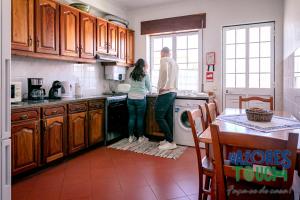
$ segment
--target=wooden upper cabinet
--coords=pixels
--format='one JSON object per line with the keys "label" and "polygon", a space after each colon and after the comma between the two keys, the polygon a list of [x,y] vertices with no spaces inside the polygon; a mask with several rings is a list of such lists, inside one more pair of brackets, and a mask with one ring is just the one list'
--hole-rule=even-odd
{"label": "wooden upper cabinet", "polygon": [[12,19],[11,30],[12,34],[11,35],[12,49],[17,50],[30,51],[34,51],[33,40],[34,42],[34,0],[12,0]]}
{"label": "wooden upper cabinet", "polygon": [[127,30],[127,49],[126,53],[127,61],[128,64],[134,64],[135,61],[134,56],[134,31],[130,30]]}
{"label": "wooden upper cabinet", "polygon": [[50,0],[36,0],[36,9],[35,11],[36,15],[35,20],[36,18],[36,52],[42,53],[53,54],[59,54],[59,5],[56,3]]}
{"label": "wooden upper cabinet", "polygon": [[63,157],[65,152],[65,140],[66,128],[65,117],[63,116],[57,116],[59,117],[54,117],[46,119],[43,121],[44,125],[43,140],[43,156],[44,162],[48,163]]}
{"label": "wooden upper cabinet", "polygon": [[107,32],[108,24],[106,21],[99,19],[97,19],[97,40],[96,51],[100,53],[107,53],[108,51],[108,40],[107,42],[108,36]]}
{"label": "wooden upper cabinet", "polygon": [[12,174],[15,175],[28,170],[33,169],[39,166],[40,158],[40,136],[39,121],[30,121],[32,122],[22,123],[17,124],[11,126],[12,132]]}
{"label": "wooden upper cabinet", "polygon": [[94,58],[96,49],[95,47],[96,41],[96,18],[93,17],[89,15],[82,13],[80,13],[80,56],[83,58]]}
{"label": "wooden upper cabinet", "polygon": [[126,52],[127,48],[126,44],[127,38],[127,30],[124,28],[119,27],[118,30],[118,40],[119,38],[118,47],[118,57],[122,63],[123,62],[126,63],[126,55],[127,57]]}
{"label": "wooden upper cabinet", "polygon": [[116,55],[117,57],[118,51],[118,26],[115,25],[111,23],[108,23],[108,53],[112,55]]}
{"label": "wooden upper cabinet", "polygon": [[79,11],[75,9],[65,6],[62,5],[60,8],[60,37],[61,55],[68,56],[79,57]]}

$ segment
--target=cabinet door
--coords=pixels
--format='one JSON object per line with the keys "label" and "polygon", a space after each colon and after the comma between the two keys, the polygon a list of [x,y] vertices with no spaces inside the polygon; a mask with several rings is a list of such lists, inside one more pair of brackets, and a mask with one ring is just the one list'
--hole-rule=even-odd
{"label": "cabinet door", "polygon": [[36,0],[36,52],[42,53],[53,54],[59,54],[59,5],[56,3],[50,0]]}
{"label": "cabinet door", "polygon": [[92,145],[100,142],[104,140],[104,115],[103,110],[95,110],[89,112],[89,145]]}
{"label": "cabinet door", "polygon": [[149,135],[156,136],[164,136],[163,132],[160,129],[156,121],[155,116],[155,103],[156,99],[154,98],[147,98],[147,105],[146,124],[146,130]]}
{"label": "cabinet door", "polygon": [[50,118],[44,120],[44,131],[43,135],[44,159],[45,162],[48,163],[63,157],[64,156],[65,138],[66,131],[65,124],[65,120],[64,116],[59,116],[57,117]]}
{"label": "cabinet door", "polygon": [[60,12],[60,37],[61,55],[67,56],[78,57],[79,57],[79,13],[80,12],[75,9],[61,5]]}
{"label": "cabinet door", "polygon": [[97,49],[96,51],[100,53],[106,53],[108,52],[108,48],[107,37],[108,39],[107,31],[108,25],[106,21],[99,19],[97,19]]}
{"label": "cabinet door", "polygon": [[34,51],[33,41],[34,39],[34,0],[12,0],[12,21],[11,28],[12,33],[11,35],[12,49],[18,50],[29,51]]}
{"label": "cabinet door", "polygon": [[68,144],[69,152],[70,154],[78,151],[86,147],[87,145],[87,114],[86,112],[82,112],[80,113],[70,114],[68,124],[69,122],[69,128]]}
{"label": "cabinet door", "polygon": [[81,32],[80,41],[80,56],[83,58],[94,58],[95,54],[96,30],[96,20],[94,17],[81,13],[80,16],[80,28]]}
{"label": "cabinet door", "polygon": [[118,51],[117,52],[118,48],[118,27],[116,25],[109,23],[108,24],[108,53],[112,55],[117,55]]}
{"label": "cabinet door", "polygon": [[11,130],[12,128],[12,174],[15,175],[28,170],[38,167],[40,160],[39,161],[40,149],[40,135],[39,126],[37,120],[32,122],[24,123],[25,124],[12,125]]}
{"label": "cabinet door", "polygon": [[126,29],[119,27],[118,30],[118,37],[119,41],[118,48],[118,57],[122,63],[123,62],[126,63],[126,52],[127,48],[126,44],[127,38]]}
{"label": "cabinet door", "polygon": [[134,31],[130,30],[127,30],[127,53],[126,51],[127,63],[130,64],[134,64]]}

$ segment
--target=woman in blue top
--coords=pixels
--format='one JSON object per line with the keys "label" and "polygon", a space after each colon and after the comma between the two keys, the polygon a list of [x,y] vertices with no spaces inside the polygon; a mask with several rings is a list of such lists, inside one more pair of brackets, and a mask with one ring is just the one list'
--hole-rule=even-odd
{"label": "woman in blue top", "polygon": [[138,142],[142,142],[148,139],[144,135],[144,120],[146,109],[146,97],[147,91],[150,91],[150,80],[149,76],[146,72],[148,66],[143,59],[139,59],[135,64],[135,68],[133,70],[130,75],[130,84],[131,86],[128,95],[128,102],[127,102],[129,114],[129,122],[128,126],[129,130],[129,141],[130,143],[136,140],[136,138],[134,135],[135,130],[139,137]]}

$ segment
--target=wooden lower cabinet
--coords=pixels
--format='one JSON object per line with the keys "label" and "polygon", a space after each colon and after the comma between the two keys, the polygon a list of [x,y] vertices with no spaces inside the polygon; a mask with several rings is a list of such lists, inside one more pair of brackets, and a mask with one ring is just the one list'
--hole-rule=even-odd
{"label": "wooden lower cabinet", "polygon": [[147,98],[147,103],[146,120],[146,133],[151,136],[164,136],[163,132],[160,129],[155,119],[155,104],[156,98],[150,97],[151,98]]}
{"label": "wooden lower cabinet", "polygon": [[79,113],[69,114],[68,119],[68,150],[69,154],[75,153],[76,152],[87,147],[87,138],[88,134],[87,123],[87,112],[81,112]]}
{"label": "wooden lower cabinet", "polygon": [[58,116],[56,117],[45,119],[42,121],[44,125],[43,142],[43,158],[45,163],[48,163],[58,159],[64,157],[65,153],[66,130],[66,125],[65,118],[64,116]]}
{"label": "wooden lower cabinet", "polygon": [[40,130],[39,121],[34,121],[30,122],[27,122],[19,124],[15,124],[11,126],[12,134],[12,175],[16,175],[23,172],[33,169],[39,166],[40,162]]}
{"label": "wooden lower cabinet", "polygon": [[98,143],[104,140],[104,123],[105,117],[103,109],[101,109],[97,110],[89,111],[89,145],[93,145]]}

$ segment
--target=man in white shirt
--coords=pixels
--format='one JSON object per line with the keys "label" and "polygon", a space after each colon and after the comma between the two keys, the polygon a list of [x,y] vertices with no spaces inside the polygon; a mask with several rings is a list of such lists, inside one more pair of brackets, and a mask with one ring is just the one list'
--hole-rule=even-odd
{"label": "man in white shirt", "polygon": [[174,60],[174,59],[170,58],[170,50],[168,47],[164,47],[161,51],[161,56],[159,76],[158,85],[159,94],[155,106],[155,117],[160,129],[164,132],[165,136],[165,140],[160,142],[159,149],[164,150],[168,150],[177,148],[177,145],[173,141],[173,108],[174,102],[176,98],[177,80],[177,76],[178,66]]}

